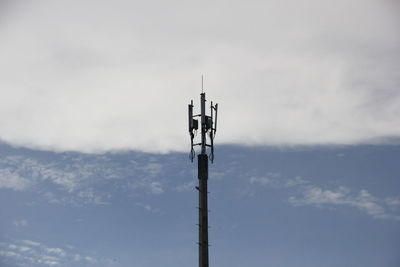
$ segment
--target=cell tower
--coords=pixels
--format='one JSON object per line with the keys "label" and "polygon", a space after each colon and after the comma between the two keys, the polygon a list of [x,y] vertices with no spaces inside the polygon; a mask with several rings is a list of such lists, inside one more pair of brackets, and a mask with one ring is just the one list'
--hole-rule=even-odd
{"label": "cell tower", "polygon": [[[199,249],[199,267],[209,267],[209,257],[208,250],[209,246],[208,239],[208,188],[207,182],[208,178],[208,158],[213,164],[214,156],[214,139],[217,128],[217,120],[218,104],[213,105],[211,101],[210,110],[210,116],[206,116],[206,99],[205,94],[203,91],[203,76],[202,79],[202,93],[200,94],[201,98],[201,114],[193,115],[193,99],[188,106],[189,132],[191,140],[191,145],[190,158],[192,162],[195,156],[194,146],[201,146],[201,152],[198,156],[198,177],[199,183],[196,187],[199,193],[199,243],[198,241]],[[201,143],[194,143],[195,136],[199,125],[197,117],[200,117],[201,127]],[[207,155],[207,147],[210,151],[210,156]],[[207,139],[209,139],[209,143],[207,143]]]}

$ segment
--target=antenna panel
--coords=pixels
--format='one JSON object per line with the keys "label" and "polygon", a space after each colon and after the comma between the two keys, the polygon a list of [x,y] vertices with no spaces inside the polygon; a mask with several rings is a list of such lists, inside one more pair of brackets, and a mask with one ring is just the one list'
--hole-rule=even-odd
{"label": "antenna panel", "polygon": [[189,128],[189,132],[191,133],[193,129],[193,101],[190,102],[192,103],[188,105],[188,118]]}
{"label": "antenna panel", "polygon": [[215,104],[215,118],[214,122],[215,120],[214,133],[217,131],[217,118],[218,108],[218,104]]}

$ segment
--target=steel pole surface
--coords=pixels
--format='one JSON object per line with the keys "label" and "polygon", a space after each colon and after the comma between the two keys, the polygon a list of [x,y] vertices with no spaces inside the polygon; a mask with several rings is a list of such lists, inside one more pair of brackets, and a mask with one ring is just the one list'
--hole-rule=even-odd
{"label": "steel pole surface", "polygon": [[208,187],[207,183],[208,179],[208,158],[207,154],[199,154],[198,157],[198,173],[199,185],[198,189],[199,193],[199,267],[209,267],[209,263],[208,246],[209,248],[208,239]]}
{"label": "steel pole surface", "polygon": [[208,180],[208,157],[206,153],[206,136],[207,130],[205,110],[205,93],[201,93],[201,153],[198,157],[198,170],[199,188],[198,186],[199,194],[199,267],[209,267],[208,244],[208,190],[207,182]]}

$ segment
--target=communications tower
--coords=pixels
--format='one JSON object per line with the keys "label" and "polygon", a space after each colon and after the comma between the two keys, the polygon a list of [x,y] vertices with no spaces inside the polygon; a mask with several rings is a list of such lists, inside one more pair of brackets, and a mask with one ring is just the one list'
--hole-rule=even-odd
{"label": "communications tower", "polygon": [[[209,257],[208,250],[209,246],[208,239],[208,188],[207,184],[208,176],[208,159],[213,163],[214,157],[214,139],[217,128],[217,120],[218,104],[213,105],[211,101],[210,110],[210,116],[206,115],[206,97],[203,91],[200,95],[201,105],[200,103],[201,113],[197,115],[193,115],[193,99],[188,107],[189,131],[191,142],[190,158],[192,162],[195,156],[194,146],[201,146],[201,152],[198,156],[198,186],[196,186],[199,196],[199,205],[198,209],[199,213],[199,243],[198,241],[199,249],[199,267],[209,267]],[[199,127],[199,120],[200,118],[201,142],[197,143],[193,143]],[[202,80],[202,88],[203,86],[203,78]],[[210,154],[207,154],[208,149]]]}

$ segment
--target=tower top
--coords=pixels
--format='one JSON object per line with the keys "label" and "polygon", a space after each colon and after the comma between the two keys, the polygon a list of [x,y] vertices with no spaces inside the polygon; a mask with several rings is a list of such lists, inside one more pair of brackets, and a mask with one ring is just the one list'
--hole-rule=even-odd
{"label": "tower top", "polygon": [[[202,77],[202,92],[200,95],[200,101],[201,113],[197,115],[193,115],[193,99],[188,106],[189,133],[190,135],[191,143],[190,158],[192,162],[195,156],[195,152],[194,147],[198,145],[201,146],[201,154],[206,154],[207,147],[211,148],[210,149],[210,159],[212,163],[214,159],[214,138],[216,133],[217,127],[217,120],[218,104],[213,105],[213,103],[211,100],[210,111],[210,116],[206,115],[206,101],[205,94],[203,90],[203,74]],[[194,140],[197,134],[197,131],[199,127],[199,122],[197,117],[200,117],[201,129],[201,143],[194,143]]]}

